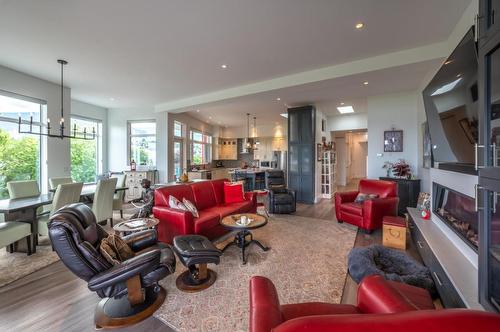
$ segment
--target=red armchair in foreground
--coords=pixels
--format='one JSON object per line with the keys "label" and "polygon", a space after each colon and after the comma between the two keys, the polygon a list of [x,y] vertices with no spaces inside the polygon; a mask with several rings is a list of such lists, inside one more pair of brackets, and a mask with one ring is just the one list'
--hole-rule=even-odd
{"label": "red armchair in foreground", "polygon": [[[358,191],[342,192],[336,192],[334,196],[335,198],[335,207],[336,217],[338,222],[346,222],[357,226],[369,233],[373,230],[381,227],[383,217],[389,215],[396,216],[397,214],[399,199],[397,196],[397,186],[395,182],[379,180],[372,180],[364,179],[360,181]],[[368,194],[374,194],[378,196],[377,198],[366,200],[362,203],[356,203],[355,200],[359,193]]]}
{"label": "red armchair in foreground", "polygon": [[[173,238],[178,235],[195,234],[202,235],[212,240],[221,236],[229,231],[220,225],[219,220],[228,215],[232,214],[249,212],[256,213],[257,204],[256,199],[256,194],[251,192],[245,193],[245,201],[229,204],[225,204],[224,195],[224,182],[229,181],[225,179],[207,181],[162,187],[155,190],[155,205],[153,208],[153,215],[161,221],[157,227],[159,241],[171,244],[173,243]],[[198,210],[199,218],[194,218],[191,212],[172,208],[169,205],[169,196],[171,195],[181,201],[185,198],[194,203]]]}
{"label": "red armchair in foreground", "polygon": [[280,305],[276,290],[272,282],[264,277],[253,277],[250,281],[250,332],[270,332],[314,331],[351,332],[367,331],[374,332],[422,332],[441,332],[445,331],[464,332],[476,331],[489,332],[497,331],[500,323],[500,315],[464,309],[457,309],[435,310],[430,296],[426,290],[408,285],[390,281],[386,281],[383,277],[374,275],[365,278],[359,286],[358,293],[357,306],[316,302]]}

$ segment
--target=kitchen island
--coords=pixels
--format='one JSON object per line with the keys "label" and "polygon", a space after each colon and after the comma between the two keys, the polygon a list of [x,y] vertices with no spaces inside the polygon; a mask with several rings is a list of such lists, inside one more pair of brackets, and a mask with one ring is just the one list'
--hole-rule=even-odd
{"label": "kitchen island", "polygon": [[257,168],[249,168],[245,169],[235,169],[230,171],[231,176],[232,180],[245,180],[245,190],[247,191],[260,190],[265,189],[266,185],[265,184],[265,172],[269,169]]}

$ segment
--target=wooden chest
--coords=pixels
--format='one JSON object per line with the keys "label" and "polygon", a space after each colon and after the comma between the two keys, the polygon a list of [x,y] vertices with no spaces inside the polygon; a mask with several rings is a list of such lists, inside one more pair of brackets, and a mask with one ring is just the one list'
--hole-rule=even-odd
{"label": "wooden chest", "polygon": [[404,218],[391,216],[386,216],[383,220],[383,245],[388,247],[405,250],[406,248],[406,221]]}

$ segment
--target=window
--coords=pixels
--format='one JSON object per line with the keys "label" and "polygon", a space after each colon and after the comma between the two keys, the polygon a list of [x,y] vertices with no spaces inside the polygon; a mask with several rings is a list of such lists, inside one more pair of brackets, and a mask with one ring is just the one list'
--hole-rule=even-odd
{"label": "window", "polygon": [[174,135],[173,147],[174,165],[174,180],[176,180],[182,175],[184,167],[184,162],[185,158],[184,151],[185,124],[177,121],[174,121],[173,129]]}
{"label": "window", "polygon": [[[7,182],[18,180],[38,180],[40,183],[41,147],[41,141],[40,136],[36,135],[18,133],[18,118],[22,117],[22,126],[29,126],[30,116],[38,126],[46,109],[46,103],[42,101],[5,92],[0,92],[0,199],[8,198],[8,192],[6,186]],[[40,127],[34,126],[33,130]]]}
{"label": "window", "polygon": [[96,135],[96,139],[94,140],[71,139],[71,176],[74,181],[87,183],[96,181],[96,175],[103,173],[102,172],[102,123],[98,120],[76,117],[71,117],[71,128],[77,127],[77,131],[83,131],[85,127],[90,134],[95,127]]}
{"label": "window", "polygon": [[200,132],[191,130],[190,134],[191,142],[191,164],[196,165],[202,164],[206,164],[211,162],[212,152],[212,136],[204,134]]}
{"label": "window", "polygon": [[181,122],[175,121],[174,122],[174,136],[177,137],[183,138],[183,126],[184,126]]}
{"label": "window", "polygon": [[137,165],[152,166],[156,166],[156,123],[153,121],[129,121],[128,124],[129,141],[128,158],[129,162],[133,160],[135,161]]}

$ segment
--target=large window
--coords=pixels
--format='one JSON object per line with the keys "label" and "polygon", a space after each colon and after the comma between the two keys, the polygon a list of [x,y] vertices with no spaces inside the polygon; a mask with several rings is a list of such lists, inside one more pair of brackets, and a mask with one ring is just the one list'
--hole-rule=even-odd
{"label": "large window", "polygon": [[184,161],[185,157],[184,152],[184,146],[185,126],[182,122],[174,121],[174,140],[173,145],[174,167],[174,179],[176,180],[182,175],[184,167]]}
{"label": "large window", "polygon": [[71,139],[71,176],[74,181],[87,183],[95,181],[97,175],[102,173],[102,123],[98,120],[76,117],[71,117],[71,129],[73,129],[76,124],[77,130],[83,132],[85,127],[90,134],[95,127],[97,139],[93,140]]}
{"label": "large window", "polygon": [[[6,93],[0,91],[0,199],[8,198],[8,192],[6,188],[7,182],[17,180],[40,180],[40,138],[38,135],[22,134],[18,134],[18,118],[21,117],[23,129],[29,130],[29,122],[31,117],[36,124],[40,124],[42,117],[42,113],[45,112],[46,106],[44,102],[29,98]],[[33,131],[40,127],[34,126]]]}
{"label": "large window", "polygon": [[153,121],[129,121],[128,124],[129,142],[128,140],[129,147],[128,152],[129,156],[128,160],[129,164],[133,159],[137,165],[150,166],[156,166],[156,123]]}
{"label": "large window", "polygon": [[212,151],[212,136],[204,134],[198,131],[190,130],[191,148],[191,164],[195,165],[206,164],[211,163]]}

